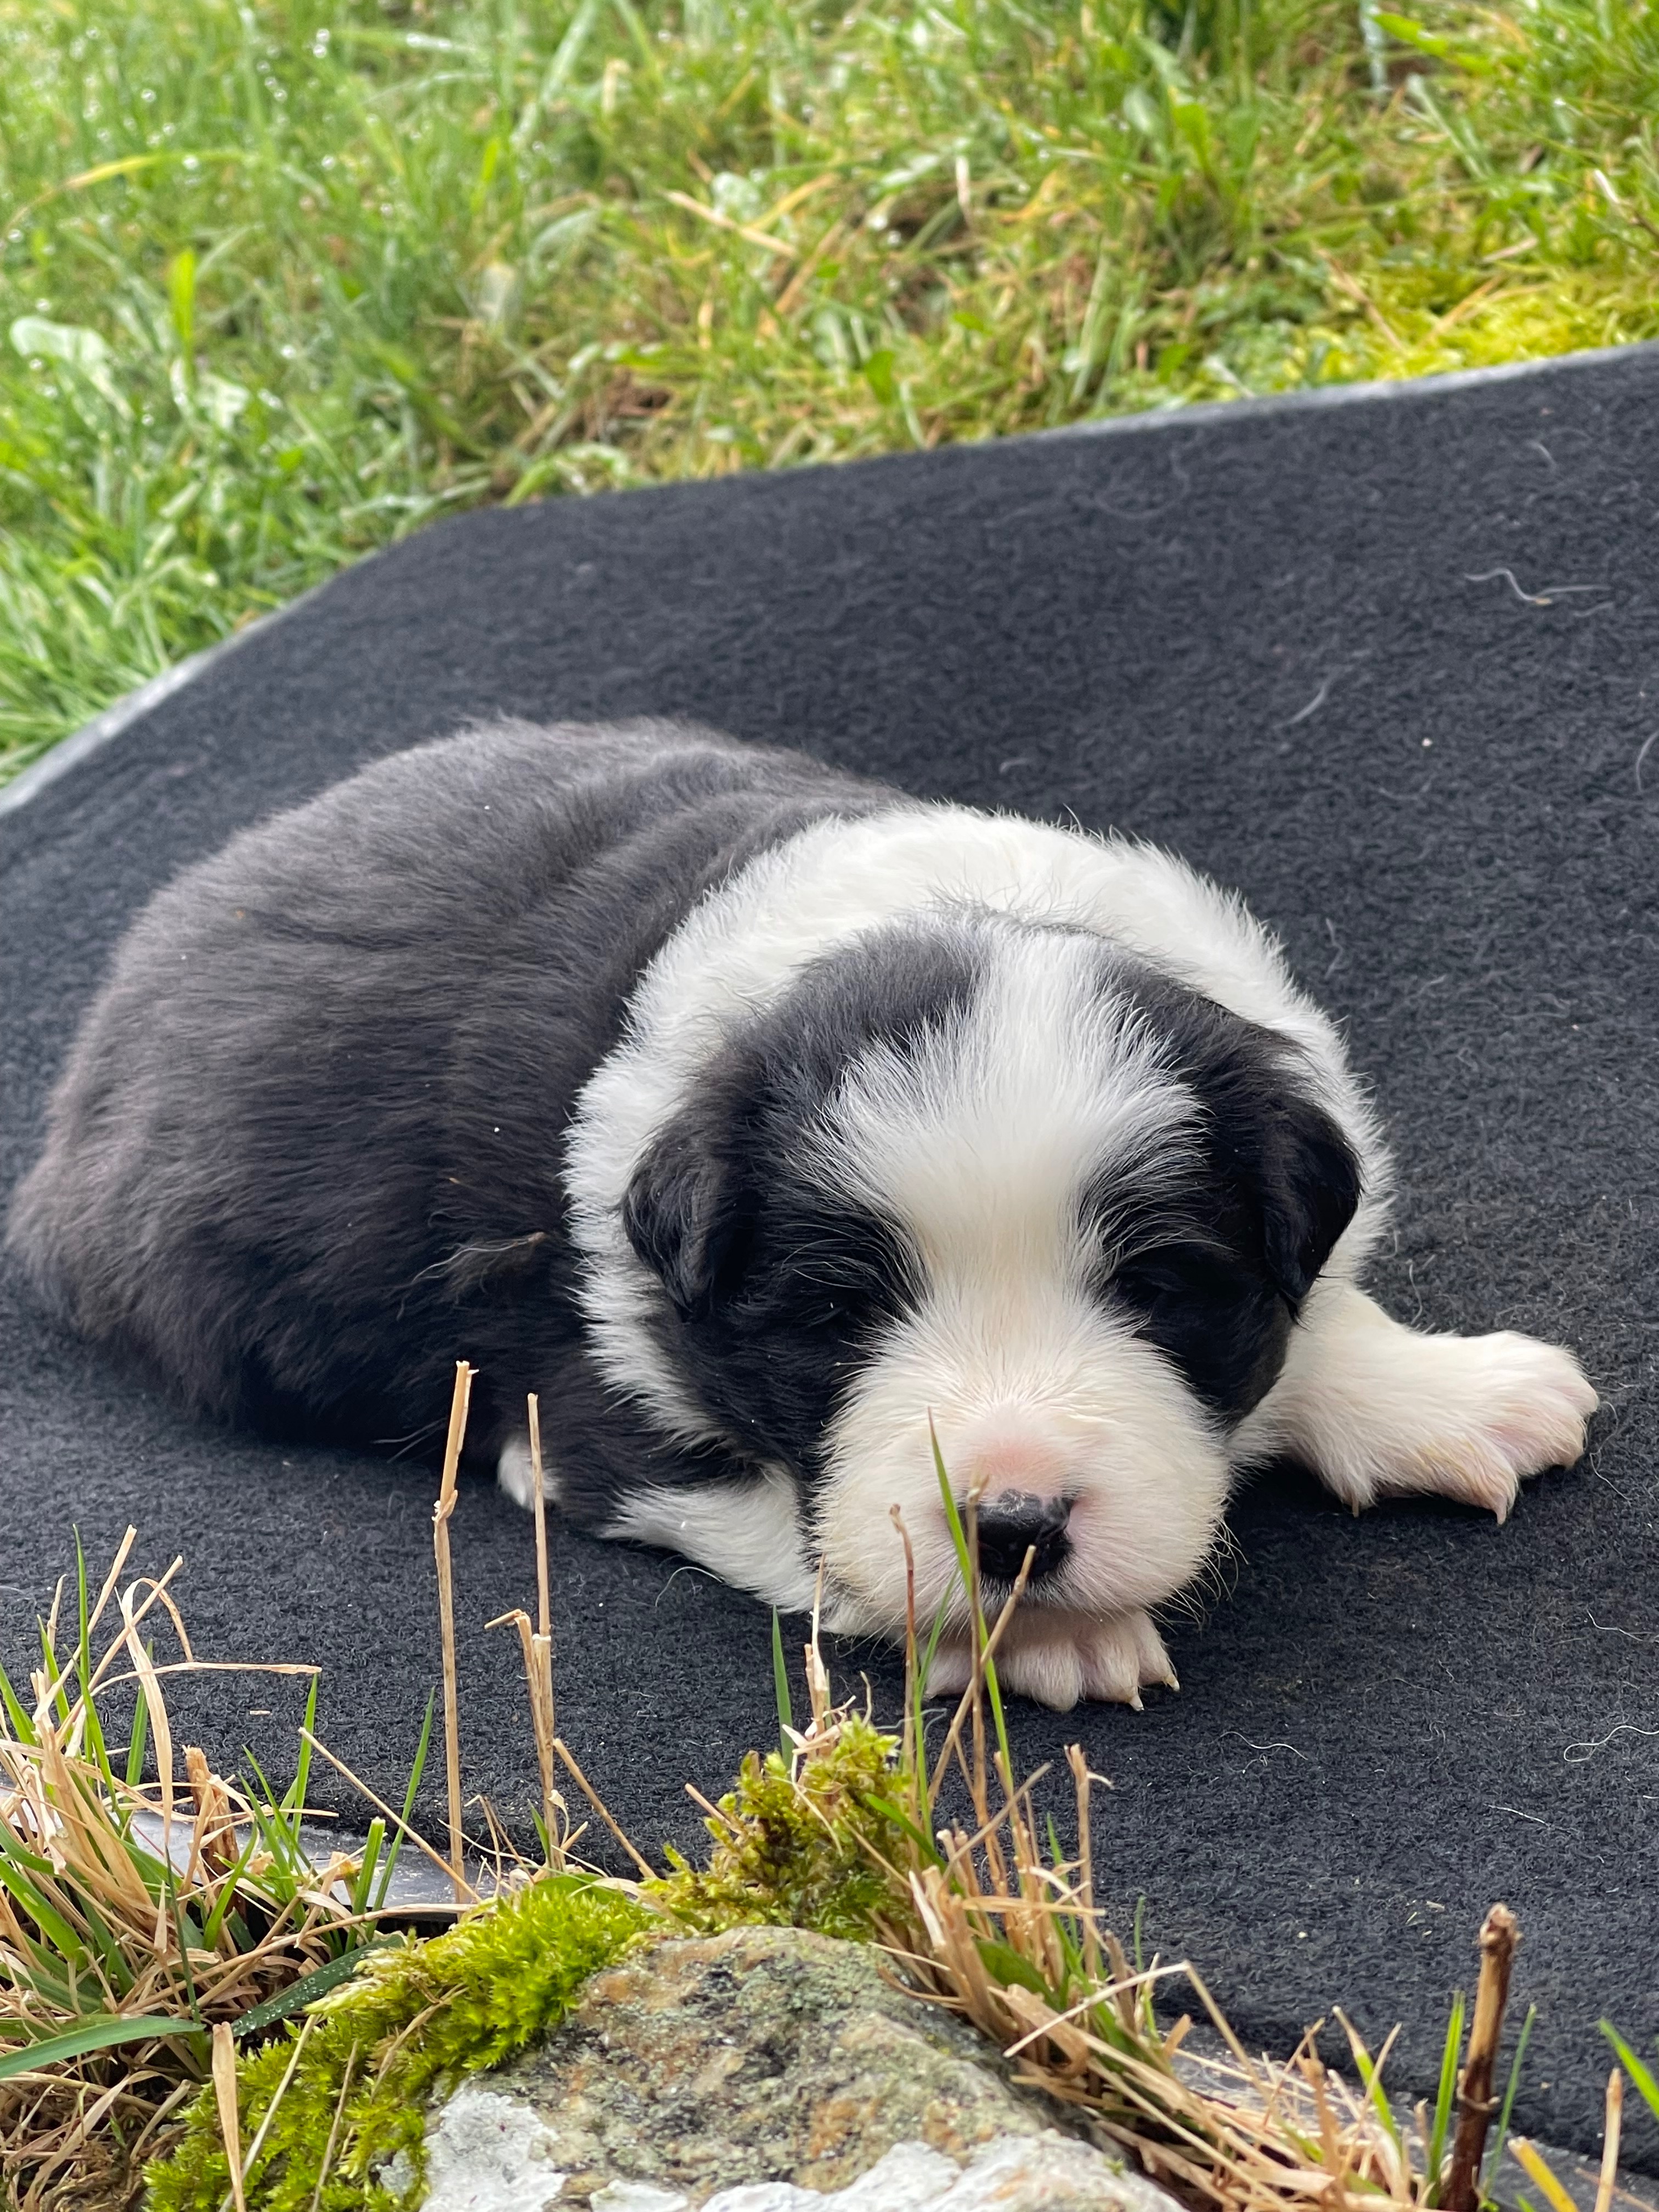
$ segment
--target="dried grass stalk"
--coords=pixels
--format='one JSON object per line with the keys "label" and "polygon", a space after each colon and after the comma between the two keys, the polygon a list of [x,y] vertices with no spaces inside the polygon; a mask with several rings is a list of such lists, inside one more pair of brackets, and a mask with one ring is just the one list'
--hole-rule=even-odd
{"label": "dried grass stalk", "polygon": [[228,2022],[216,2022],[212,2032],[212,2077],[220,2128],[226,2147],[235,2212],[246,2212],[236,2081],[234,2036]]}
{"label": "dried grass stalk", "polygon": [[1468,2058],[1459,2082],[1459,2119],[1443,2198],[1449,2212],[1475,2212],[1480,2200],[1480,2177],[1487,2130],[1498,2107],[1492,2087],[1494,2067],[1518,1935],[1516,1917],[1504,1905],[1496,1904],[1489,1910],[1480,1933],[1480,1967]]}
{"label": "dried grass stalk", "polygon": [[527,1415],[533,1486],[532,1502],[537,1563],[538,1614],[536,1652],[545,1682],[544,1703],[549,1737],[556,1733],[553,1686],[550,1584],[544,1474],[540,1437],[538,1396],[532,1393],[527,1395]]}
{"label": "dried grass stalk", "polygon": [[1594,2212],[1610,2212],[1618,2179],[1618,2163],[1622,2136],[1622,2112],[1625,2075],[1616,2064],[1610,2072],[1606,2092],[1603,2150]]}
{"label": "dried grass stalk", "polygon": [[513,1608],[486,1625],[489,1628],[513,1624],[520,1636],[540,1782],[543,1826],[549,1865],[562,1869],[565,1865],[569,1841],[568,1808],[556,1783],[556,1729],[551,1655],[550,1607],[545,1509],[538,1399],[533,1393],[526,1399],[532,1473],[539,1626],[534,1628],[523,1608]]}
{"label": "dried grass stalk", "polygon": [[451,1875],[457,1903],[466,1896],[459,1736],[459,1695],[449,1524],[455,1508],[458,1467],[465,1437],[471,1387],[475,1371],[465,1361],[458,1361],[439,1497],[434,1508],[434,1533],[441,1644],[443,1710]]}

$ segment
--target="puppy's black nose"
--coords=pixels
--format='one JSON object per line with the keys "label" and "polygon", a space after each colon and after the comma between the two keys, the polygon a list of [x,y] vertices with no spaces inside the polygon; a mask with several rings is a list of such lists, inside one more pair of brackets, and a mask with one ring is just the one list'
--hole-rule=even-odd
{"label": "puppy's black nose", "polygon": [[980,1502],[977,1517],[979,1557],[981,1573],[993,1580],[1013,1582],[1030,1548],[1036,1548],[1028,1588],[1055,1572],[1069,1556],[1071,1544],[1066,1532],[1072,1502],[1062,1497],[1044,1497],[1009,1490]]}

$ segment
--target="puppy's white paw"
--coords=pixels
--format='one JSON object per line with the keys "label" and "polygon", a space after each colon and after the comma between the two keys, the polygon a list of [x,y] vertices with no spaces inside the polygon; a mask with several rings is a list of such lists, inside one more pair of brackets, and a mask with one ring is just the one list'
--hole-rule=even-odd
{"label": "puppy's white paw", "polygon": [[1514,1504],[1522,1480],[1553,1467],[1572,1465],[1584,1450],[1586,1425],[1599,1400],[1575,1357],[1565,1349],[1510,1331],[1471,1339],[1419,1339],[1427,1357],[1419,1372],[1401,1374],[1400,1403],[1383,1413],[1370,1452],[1326,1474],[1328,1482],[1358,1510],[1381,1493],[1443,1495],[1492,1511],[1501,1523]]}
{"label": "puppy's white paw", "polygon": [[[1006,1631],[994,1658],[1000,1686],[1059,1711],[1070,1710],[1082,1698],[1125,1703],[1140,1711],[1142,1687],[1160,1684],[1178,1690],[1177,1678],[1156,1626],[1145,1611],[1104,1618],[1035,1609],[1019,1612]],[[969,1654],[966,1638],[942,1638],[927,1684],[928,1695],[959,1694],[969,1680]]]}
{"label": "puppy's white paw", "polygon": [[1423,1453],[1427,1489],[1491,1510],[1502,1522],[1514,1502],[1522,1480],[1552,1467],[1572,1465],[1584,1451],[1586,1424],[1600,1401],[1575,1357],[1564,1349],[1510,1331],[1468,1341],[1464,1420],[1449,1434],[1427,1440]]}

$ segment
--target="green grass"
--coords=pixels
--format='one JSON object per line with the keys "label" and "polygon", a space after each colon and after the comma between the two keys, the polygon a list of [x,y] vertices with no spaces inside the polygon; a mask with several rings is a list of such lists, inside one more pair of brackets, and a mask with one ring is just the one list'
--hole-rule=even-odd
{"label": "green grass", "polygon": [[1147,406],[1542,355],[1659,333],[1659,12],[1626,0],[1418,0],[1421,19],[1363,14],[1352,0],[929,0],[835,10],[804,0],[297,1],[287,7],[204,0],[0,0],[0,763],[11,769],[137,681],[445,509],[969,439]]}

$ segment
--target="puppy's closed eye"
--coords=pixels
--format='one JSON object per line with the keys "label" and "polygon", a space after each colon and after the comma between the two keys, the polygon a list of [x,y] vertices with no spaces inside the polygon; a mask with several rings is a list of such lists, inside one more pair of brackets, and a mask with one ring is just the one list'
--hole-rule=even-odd
{"label": "puppy's closed eye", "polygon": [[1111,1268],[1109,1288],[1118,1298],[1143,1311],[1155,1311],[1177,1303],[1231,1304],[1249,1297],[1256,1288],[1241,1274],[1236,1255],[1220,1243],[1195,1239],[1165,1243],[1133,1254]]}
{"label": "puppy's closed eye", "polygon": [[875,1324],[890,1299],[890,1290],[874,1273],[842,1271],[805,1262],[762,1273],[732,1310],[731,1322],[738,1331],[757,1332],[777,1327],[814,1332],[860,1332]]}
{"label": "puppy's closed eye", "polygon": [[876,1301],[873,1292],[866,1287],[817,1288],[808,1284],[803,1291],[800,1316],[803,1327],[852,1328],[866,1324],[874,1317]]}
{"label": "puppy's closed eye", "polygon": [[1269,1383],[1290,1323],[1290,1309],[1261,1267],[1252,1267],[1226,1244],[1200,1236],[1168,1243],[1131,1255],[1113,1270],[1108,1285],[1109,1304],[1132,1316],[1139,1333],[1167,1357],[1208,1406],[1233,1418],[1255,1402]]}

